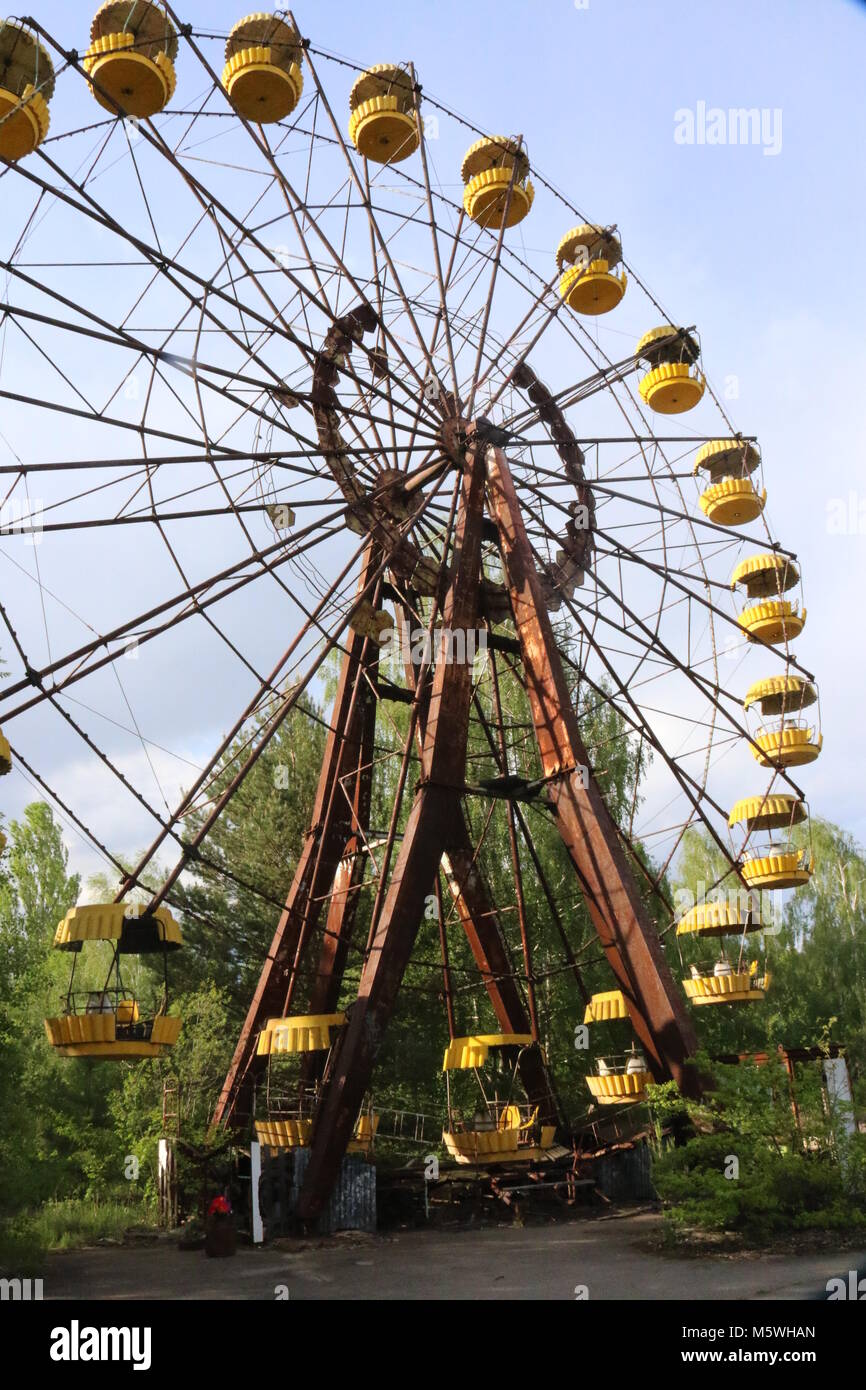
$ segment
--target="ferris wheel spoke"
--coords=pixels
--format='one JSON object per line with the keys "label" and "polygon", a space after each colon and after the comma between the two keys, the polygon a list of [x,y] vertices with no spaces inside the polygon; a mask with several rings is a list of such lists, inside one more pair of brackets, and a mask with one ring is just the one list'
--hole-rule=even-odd
{"label": "ferris wheel spoke", "polygon": [[[279,168],[266,142],[258,140],[248,122],[243,122],[286,194],[302,210],[306,205],[290,184],[283,170]],[[359,298],[366,299],[362,286],[356,280],[315,219],[310,218],[311,227],[324,246],[326,251]],[[309,65],[316,84],[319,99],[329,118],[348,164],[350,176],[360,197],[364,202],[364,191],[353,165],[311,61]],[[400,282],[370,207],[366,206],[372,229],[385,257],[409,318],[414,323],[411,307]],[[384,324],[383,329],[391,346],[410,374],[415,377],[419,387],[423,385],[423,380]],[[191,37],[187,36],[187,42],[218,88],[216,76],[203,54]],[[301,280],[287,272],[301,295],[310,295],[309,289]],[[306,239],[301,232],[301,241],[310,262],[312,263]],[[245,235],[245,230],[239,223],[238,230]],[[260,251],[266,249],[254,239]],[[419,338],[419,344],[424,352],[424,342]],[[337,316],[332,312],[330,316],[334,322]],[[319,309],[324,307],[317,302]]]}
{"label": "ferris wheel spoke", "polygon": [[472,418],[479,379],[484,358],[484,352],[490,320],[497,276],[501,261],[505,229],[513,191],[517,167],[516,162],[512,169],[511,178],[506,196],[506,201],[498,234],[488,290],[484,304],[482,322],[478,342],[475,363],[469,383],[469,391],[466,412],[468,418]]}
{"label": "ferris wheel spoke", "polygon": [[[670,667],[679,669],[722,716],[738,736],[754,744],[748,730],[721,702],[722,695],[732,702],[739,703],[734,696],[695,671],[691,665],[685,666],[664,643],[657,630],[653,631],[616,592],[602,580],[596,569],[594,577],[597,584],[641,634],[641,640],[647,653],[653,652],[668,662]],[[578,616],[578,606],[567,593],[563,593],[563,600],[583,630],[587,632],[583,618]],[[610,618],[599,612],[602,621],[621,631],[623,622],[614,615]],[[614,553],[622,554],[624,558],[643,562],[643,558],[617,545]],[[556,536],[530,507],[526,507],[527,514],[534,517],[551,536]],[[633,688],[631,679],[623,684],[618,673],[615,678],[624,692]],[[802,794],[784,770],[782,775],[799,797]],[[687,589],[690,598],[701,598]],[[710,605],[714,614],[725,616]],[[595,650],[601,656],[601,648],[596,643]],[[665,577],[671,572],[666,568]],[[596,533],[604,536],[603,530]]]}
{"label": "ferris wheel spoke", "polygon": [[[327,116],[346,162],[351,180],[364,204],[373,234],[387,265],[393,282],[402,301],[404,312],[411,325],[419,347],[425,359],[429,373],[435,377],[436,371],[425,341],[417,323],[412,307],[390,254],[387,241],[382,233],[369,202],[365,197],[365,191],[327,97],[308,48],[306,54],[307,62],[319,95],[321,105]],[[412,366],[411,373],[417,380],[419,387],[423,387],[423,380]],[[294,21],[289,10],[289,17]]]}
{"label": "ferris wheel spoke", "polygon": [[[380,273],[376,240],[371,225],[369,229],[369,238],[373,277],[375,283],[376,305],[378,319],[377,364],[383,356],[387,358],[383,327],[386,321],[384,305],[384,278]],[[394,410],[393,387],[392,377],[389,371],[386,376],[389,414],[391,425],[391,435],[394,469],[399,466]],[[365,159],[364,164],[366,191],[369,200],[370,194],[369,164]],[[415,404],[415,419],[420,422],[422,412],[419,403]],[[368,360],[371,370],[375,361],[371,356]],[[414,443],[414,435],[410,438],[410,443]],[[388,366],[385,360],[381,365]]]}
{"label": "ferris wheel spoke", "polygon": [[[125,513],[108,517],[82,518],[64,522],[40,522],[29,528],[17,524],[7,527],[0,527],[0,535],[16,535],[30,532],[41,534],[141,524],[150,524],[161,526],[168,522],[195,520],[204,520],[215,517],[234,516],[239,518],[247,514],[260,515],[268,512],[269,504],[261,503],[238,504],[233,502],[225,507],[200,508],[192,510],[165,512],[152,509],[139,513]],[[296,499],[292,507],[327,505],[319,499],[312,500]],[[42,515],[47,515],[53,507],[49,506]],[[255,546],[251,558],[255,558],[257,551]]]}
{"label": "ferris wheel spoke", "polygon": [[[170,872],[152,901],[151,907],[156,908],[171,889],[206,836],[273,736],[282,724],[348,625],[351,619],[375,587],[392,558],[387,551],[370,573],[364,575],[364,581],[348,609],[342,614],[337,628],[317,653],[304,675],[291,689],[261,740],[257,743],[186,847],[184,855]],[[328,598],[352,569],[369,542],[365,541],[357,549],[329,591]],[[211,772],[232,742],[228,737],[211,765]],[[187,796],[177,815],[183,814],[197,790],[197,786]],[[300,639],[300,633],[286,653],[277,670],[281,669]],[[161,841],[156,841],[143,862],[149,862],[157,851]],[[417,518],[412,518],[403,528],[408,534],[414,528]],[[324,599],[316,609],[316,618],[326,605]],[[123,889],[118,895],[118,902],[123,898]],[[141,866],[134,871],[139,875]]]}
{"label": "ferris wheel spoke", "polygon": [[[702,594],[686,585],[683,578],[676,578],[676,571],[669,566],[662,566],[635,552],[624,547],[603,531],[597,532],[610,544],[612,553],[664,577],[666,581],[706,609],[715,618],[720,618],[727,624],[734,627],[739,635],[743,637],[743,632],[736,618],[718,607]],[[803,667],[789,650],[786,655],[786,661],[808,680],[814,680],[813,674]],[[684,576],[695,580],[697,576]]]}
{"label": "ferris wheel spoke", "polygon": [[[671,507],[658,501],[651,501],[612,487],[607,484],[592,480],[588,484],[594,491],[610,497],[626,500],[631,504],[653,510],[660,517],[669,516],[713,532],[720,542],[730,545],[741,543],[754,544],[754,537],[729,525],[724,526],[703,516],[698,516],[683,509]],[[781,555],[795,560],[795,554],[779,544],[773,547]],[[721,581],[716,581],[716,586],[722,588],[728,587]],[[666,474],[660,474],[661,479],[665,479]],[[692,474],[681,474],[682,478]]]}
{"label": "ferris wheel spoke", "polygon": [[[525,348],[521,349],[512,367],[510,376],[527,363],[530,354],[537,346],[546,331],[558,316],[562,306],[562,301],[558,296],[549,309],[545,309],[541,324]],[[530,322],[537,310],[544,308],[543,301],[555,288],[556,277],[543,287],[515,329],[505,337],[508,343],[519,341],[519,336]],[[490,362],[486,371],[480,376],[477,384],[479,389],[485,384],[496,364],[495,360]],[[506,388],[507,378],[491,398],[490,404],[495,406]]]}
{"label": "ferris wheel spoke", "polygon": [[[137,456],[118,458],[61,459],[47,463],[27,463],[27,473],[94,471],[130,469],[137,473],[146,464],[153,468],[177,468],[189,465],[209,462],[213,451],[207,453],[164,455],[147,458]],[[321,477],[320,469],[306,468],[288,460],[319,458],[319,446],[315,445],[308,449],[288,450],[243,450],[226,447],[219,452],[226,462],[247,462],[252,466],[263,464],[276,467],[301,479],[313,480]],[[371,446],[348,447],[346,453],[361,460],[375,452]],[[21,472],[21,464],[0,464],[0,475]],[[428,452],[427,445],[418,445],[415,450]]]}
{"label": "ferris wheel spoke", "polygon": [[[416,100],[415,117],[423,175],[425,199],[433,253],[439,301],[439,308],[435,323],[433,340],[430,346],[431,358],[440,324],[444,329],[454,402],[458,401],[459,395],[457,371],[451,336],[447,300],[448,290],[454,258],[459,241],[459,231],[454,241],[447,276],[444,274],[430,180],[426,133],[420,107],[420,101]],[[410,78],[417,94],[420,90],[417,83],[414,65],[410,64]]]}
{"label": "ferris wheel spoke", "polygon": [[[78,682],[121,657],[133,636],[138,646],[153,640],[204,609],[211,607],[243,589],[271,568],[283,565],[332,536],[339,535],[343,528],[341,509],[297,533],[292,547],[287,551],[285,541],[280,540],[261,552],[251,573],[237,575],[250,565],[252,557],[248,557],[172,597],[61,658],[53,660],[41,669],[28,668],[27,678],[12,683],[0,693],[0,701],[5,702],[35,685],[40,692],[3,713],[7,721],[40,703],[50,695],[60,694],[70,685]],[[178,607],[182,603],[189,603],[188,607],[154,627],[142,631],[144,624]],[[74,663],[76,668],[45,691],[44,680]],[[106,644],[115,642],[121,644],[118,649],[91,660]],[[6,610],[0,603],[0,610],[11,634],[15,634]],[[217,593],[208,595],[208,590],[225,580],[230,581]]]}

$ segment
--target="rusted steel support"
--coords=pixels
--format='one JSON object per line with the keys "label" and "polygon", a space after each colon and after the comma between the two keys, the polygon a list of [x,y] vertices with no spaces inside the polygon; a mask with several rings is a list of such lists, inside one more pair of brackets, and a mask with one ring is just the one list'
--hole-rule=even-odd
{"label": "rusted steel support", "polygon": [[[372,689],[362,676],[362,656],[367,638],[352,631],[344,658],[309,830],[278,925],[249,1010],[214,1115],[214,1125],[242,1122],[247,1115],[255,1071],[256,1035],[268,1017],[282,1014],[298,947],[331,887],[353,831],[351,810],[337,781],[358,772],[367,717],[367,699],[375,703]],[[382,560],[379,546],[369,545],[359,580],[359,591],[363,590]]]}
{"label": "rusted steel support", "polygon": [[[464,776],[472,685],[471,665],[443,660],[436,663],[424,740],[421,775],[399,853],[360,980],[357,1000],[351,1007],[348,1025],[331,1054],[323,1095],[314,1120],[309,1161],[296,1213],[302,1221],[314,1221],[320,1214],[335,1180],[372,1075],[375,1061],[424,913],[424,909],[453,826]],[[475,629],[480,584],[484,475],[483,457],[468,455],[455,546],[455,560],[444,612],[445,628],[465,632]]]}
{"label": "rusted steel support", "polygon": [[[501,1029],[505,1032],[528,1034],[533,1032],[530,1016],[515,976],[501,923],[475,859],[464,818],[461,813],[459,824],[455,822],[453,839],[442,859],[442,865],[456,909]],[[530,1103],[539,1107],[540,1116],[546,1124],[563,1122],[551,1087],[540,1046],[523,1049],[519,1062],[520,1077]]]}
{"label": "rusted steel support", "polygon": [[[376,725],[377,703],[369,687],[358,692],[363,706],[359,716],[362,727],[357,766],[346,792],[337,787],[335,797],[345,799],[348,792],[351,803],[352,835],[346,845],[336,873],[329,903],[325,932],[316,977],[310,992],[310,1013],[331,1013],[336,1009],[359,900],[359,891],[366,872],[367,856],[365,837],[368,831],[372,791],[374,746]],[[367,667],[367,675],[375,680],[375,667]]]}
{"label": "rusted steel support", "polygon": [[[514,802],[508,801],[507,808],[509,842],[515,885],[516,898],[526,979],[526,986],[532,1034],[535,1041],[539,1040],[537,1005],[523,883],[516,831]],[[490,669],[495,713],[499,738],[501,764],[506,774],[508,770],[507,748],[503,723],[503,715],[495,653],[490,654]]]}
{"label": "rusted steel support", "polygon": [[[576,957],[566,934],[561,914],[537,851],[528,823],[519,805],[512,803],[516,821],[519,827],[560,939],[566,959],[585,1004],[589,1002],[591,996],[578,965]],[[502,755],[476,694],[474,701],[476,711],[492,753],[502,774],[507,774],[507,762]],[[519,645],[514,638],[517,649],[519,654]],[[492,645],[488,634],[488,646]]]}
{"label": "rusted steel support", "polygon": [[500,449],[489,447],[487,457],[490,507],[499,529],[501,552],[510,594],[543,771],[549,782],[549,797],[556,810],[558,828],[577,872],[589,913],[616,978],[625,995],[635,1031],[657,1081],[674,1079],[684,1094],[696,1095],[699,1080],[687,1061],[697,1048],[694,1031],[666,961],[656,928],[639,895],[616,826],[591,771],[562,666],[507,460]]}
{"label": "rusted steel support", "polygon": [[441,882],[441,875],[437,873],[434,883],[438,917],[438,924],[443,977],[443,990],[449,1033],[449,1041],[453,1041],[456,1035],[456,1027],[451,978],[443,893]]}
{"label": "rusted steel support", "polygon": [[[493,904],[491,893],[478,864],[462,804],[457,803],[448,847],[441,862],[450,893],[501,1030],[509,1033],[537,1035],[517,980],[499,915]],[[521,1051],[518,1067],[521,1081],[531,1104],[538,1106],[543,1123],[564,1123],[564,1117],[557,1103],[540,1046]],[[421,692],[417,691],[418,669],[411,656],[403,663],[408,684],[415,690],[418,701],[418,730],[422,756],[431,686],[428,680]],[[411,654],[410,615],[404,607],[403,628],[405,650]],[[453,1029],[452,1009],[449,1013],[449,1023]]]}

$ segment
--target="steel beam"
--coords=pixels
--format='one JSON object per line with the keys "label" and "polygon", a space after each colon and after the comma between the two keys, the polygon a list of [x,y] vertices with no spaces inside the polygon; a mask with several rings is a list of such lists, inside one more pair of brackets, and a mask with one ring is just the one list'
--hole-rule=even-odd
{"label": "steel beam", "polygon": [[[458,803],[448,849],[441,861],[450,893],[501,1030],[508,1033],[533,1034],[530,1016],[516,978],[501,921],[474,851],[463,805]],[[566,1119],[556,1101],[541,1048],[537,1046],[522,1050],[518,1064],[520,1078],[530,1103],[538,1107],[542,1122],[560,1124]],[[419,670],[411,656],[412,650],[410,616],[404,608],[403,623],[404,649],[409,655],[404,661],[407,682],[417,694]],[[418,697],[418,734],[422,757],[430,688],[429,681]]]}
{"label": "steel beam", "polygon": [[[455,824],[455,840],[442,857],[442,866],[462,926],[465,932],[502,1032],[528,1034],[532,1032],[529,1014],[516,980],[500,920],[476,861],[461,808],[460,822]],[[524,1049],[520,1056],[519,1073],[529,1101],[538,1106],[541,1120],[549,1124],[563,1123],[550,1083],[541,1047]]]}
{"label": "steel beam", "polygon": [[[352,630],[342,666],[311,822],[282,913],[213,1116],[214,1125],[241,1124],[247,1115],[256,1071],[257,1034],[268,1017],[282,1015],[291,980],[299,965],[299,951],[319,916],[322,902],[331,889],[349,841],[357,827],[352,824],[352,811],[338,782],[358,772],[368,717],[367,700],[375,704],[373,690],[361,673],[366,638]],[[382,560],[379,546],[368,546],[359,580],[361,592]]]}
{"label": "steel beam", "polygon": [[657,929],[642,900],[632,876],[618,830],[591,769],[580,732],[508,463],[501,449],[487,449],[489,504],[497,526],[544,776],[549,780],[549,795],[556,812],[556,824],[576,870],[587,907],[610,966],[626,998],[632,1023],[656,1081],[674,1079],[684,1094],[695,1095],[700,1083],[688,1060],[698,1046],[692,1025],[665,959]]}
{"label": "steel beam", "polygon": [[[331,1054],[322,1098],[314,1120],[309,1160],[296,1214],[303,1222],[313,1221],[320,1215],[336,1178],[370,1081],[378,1052],[424,914],[425,904],[451,833],[464,777],[472,686],[472,666],[442,659],[435,666],[423,747],[421,774],[398,856],[360,980],[357,999],[350,1009],[348,1024]],[[467,632],[475,629],[480,585],[484,476],[483,456],[468,454],[455,542],[455,559],[444,611],[444,629]]]}

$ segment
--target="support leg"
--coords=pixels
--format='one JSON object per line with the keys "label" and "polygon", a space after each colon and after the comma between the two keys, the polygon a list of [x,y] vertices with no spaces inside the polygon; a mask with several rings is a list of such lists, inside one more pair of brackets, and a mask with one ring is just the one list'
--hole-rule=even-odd
{"label": "support leg", "polygon": [[[315,1118],[309,1160],[297,1212],[303,1222],[319,1216],[335,1180],[373,1072],[376,1056],[397,996],[448,837],[463,781],[473,674],[468,663],[436,663],[422,757],[422,773],[400,849],[347,1026],[331,1057],[324,1093]],[[484,481],[483,458],[468,457],[455,545],[455,567],[444,610],[445,629],[471,631],[476,623],[480,574]]]}
{"label": "support leg", "polygon": [[549,794],[556,810],[558,828],[580,879],[587,906],[610,965],[627,1001],[632,1023],[656,1080],[674,1079],[685,1094],[697,1094],[698,1080],[687,1059],[696,1049],[695,1033],[666,961],[656,927],[639,895],[615,824],[593,775],[580,772],[588,767],[588,757],[580,733],[508,464],[501,449],[487,450],[490,507],[497,524],[543,772],[550,779]]}

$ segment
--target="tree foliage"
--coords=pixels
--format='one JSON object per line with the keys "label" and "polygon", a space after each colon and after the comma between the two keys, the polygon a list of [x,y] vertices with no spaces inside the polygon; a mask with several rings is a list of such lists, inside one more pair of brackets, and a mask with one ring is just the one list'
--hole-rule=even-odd
{"label": "tree foliage", "polygon": [[[0,1079],[0,1202],[7,1211],[61,1197],[131,1198],[126,1159],[138,1157],[141,1177],[133,1193],[148,1201],[155,1191],[157,1141],[163,1126],[163,1085],[170,1081],[189,1142],[201,1142],[307,832],[326,736],[326,717],[316,704],[297,708],[276,734],[206,840],[208,863],[195,860],[173,893],[172,908],[183,921],[185,948],[170,962],[184,1030],[170,1057],[142,1065],[71,1062],[51,1054],[41,1024],[65,990],[69,959],[50,950],[54,929],[82,889],[69,867],[60,827],[45,803],[34,803],[9,828],[9,844],[0,861],[0,1035],[5,1057]],[[840,827],[818,820],[811,827],[816,870],[809,886],[779,903],[772,932],[751,946],[768,952],[773,981],[766,1005],[737,1011],[702,1009],[695,1023],[708,1053],[756,1051],[811,1044],[830,1033],[847,1046],[853,1078],[862,1097],[866,1067],[866,860],[861,849]],[[542,789],[536,798],[519,804],[548,888],[543,887],[518,827],[517,836],[539,1030],[568,1114],[576,1118],[589,1108],[585,1077],[593,1054],[576,1050],[573,1035],[583,1016],[584,991],[611,988],[610,975]],[[767,1103],[768,1069],[753,1078],[740,1068],[747,1110],[736,1113],[729,1097],[726,1118],[662,1161],[670,1195],[685,1212],[691,1201],[716,1203],[720,1222],[730,1228],[763,1203],[770,1223],[789,1219],[791,1202],[827,1214],[839,1195],[821,1165],[798,1169],[779,1108]],[[432,891],[391,1025],[382,1043],[374,1084],[376,1103],[441,1117],[445,1104],[440,1061],[447,1036],[439,919]],[[505,658],[497,658],[497,686],[490,665],[478,672],[476,695],[490,729],[471,724],[467,781],[475,789],[506,771],[534,783],[541,773],[525,694]],[[574,692],[590,762],[619,825],[629,831],[648,759],[604,693],[579,686],[575,672]],[[470,828],[504,931],[515,977],[527,993],[506,802],[471,789],[465,799]],[[452,1000],[458,1033],[497,1031],[494,1013],[445,888],[444,897]],[[408,731],[408,707],[397,703],[378,724],[371,839],[383,835],[395,805],[400,756]],[[666,891],[702,895],[716,883],[725,888],[726,861],[709,837],[689,831]],[[377,885],[371,869],[362,890],[340,1003],[349,1004],[356,990]],[[718,1154],[727,1141],[725,1125],[742,1133],[749,1156],[751,1184],[733,1190],[718,1178]],[[640,845],[635,870],[660,927],[670,928],[670,912],[648,886],[656,868]],[[675,973],[687,969],[694,944],[665,932],[666,951]],[[245,745],[230,749],[210,796],[218,795],[236,773]],[[405,826],[420,765],[414,753],[397,835]],[[134,965],[136,989],[144,988],[155,967],[145,959]],[[88,885],[92,896],[113,896],[118,884],[110,877]],[[302,1011],[317,963],[313,951],[296,1005]],[[509,732],[500,748],[500,708]],[[754,1118],[764,1106],[763,1131]]]}

